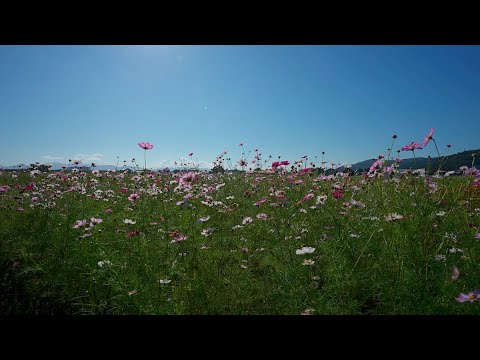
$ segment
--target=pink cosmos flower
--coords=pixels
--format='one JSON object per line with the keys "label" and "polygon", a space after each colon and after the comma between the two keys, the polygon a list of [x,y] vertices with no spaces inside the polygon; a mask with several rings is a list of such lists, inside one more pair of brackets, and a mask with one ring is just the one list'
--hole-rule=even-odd
{"label": "pink cosmos flower", "polygon": [[179,183],[180,187],[187,188],[189,188],[193,182],[198,181],[200,178],[198,174],[194,172],[189,172],[185,174],[179,179]]}
{"label": "pink cosmos flower", "polygon": [[145,150],[149,150],[153,149],[153,145],[148,142],[141,142],[137,144],[141,147],[141,148]]}
{"label": "pink cosmos flower", "polygon": [[478,233],[475,235],[475,239],[480,239],[480,233]]}
{"label": "pink cosmos flower", "polygon": [[90,221],[92,222],[90,223],[94,225],[102,223],[103,221],[102,219],[98,218],[99,219],[92,217],[91,217]]}
{"label": "pink cosmos flower", "polygon": [[177,231],[172,231],[174,232],[170,232],[169,235],[171,237],[173,237],[173,241],[172,239],[171,243],[178,243],[178,242],[186,240],[188,237],[184,234],[181,233]]}
{"label": "pink cosmos flower", "polygon": [[311,199],[315,197],[316,196],[312,193],[310,193],[306,195],[298,202],[301,203],[302,203]]}
{"label": "pink cosmos flower", "polygon": [[133,202],[140,197],[140,195],[136,193],[132,193],[128,198],[129,201]]}
{"label": "pink cosmos flower", "polygon": [[268,215],[264,213],[260,213],[256,215],[257,219],[262,220],[266,220],[268,219]]}
{"label": "pink cosmos flower", "polygon": [[431,139],[433,138],[434,131],[433,127],[430,131],[425,137],[423,141],[423,146],[426,146]]}
{"label": "pink cosmos flower", "polygon": [[374,171],[381,168],[384,164],[384,160],[380,159],[376,161],[371,165],[372,166],[368,169],[371,171]]}
{"label": "pink cosmos flower", "polygon": [[110,208],[108,208],[105,210],[105,214],[106,212],[108,214],[113,212],[114,211]]}
{"label": "pink cosmos flower", "polygon": [[258,206],[266,202],[267,200],[267,198],[264,198],[254,203],[255,206]]}
{"label": "pink cosmos flower", "polygon": [[77,220],[74,226],[72,227],[76,229],[77,229],[86,225],[86,220],[84,219],[82,220]]}
{"label": "pink cosmos flower", "polygon": [[411,142],[410,144],[406,145],[400,149],[403,151],[413,151],[417,149],[422,149],[422,148],[419,143],[415,142]]}

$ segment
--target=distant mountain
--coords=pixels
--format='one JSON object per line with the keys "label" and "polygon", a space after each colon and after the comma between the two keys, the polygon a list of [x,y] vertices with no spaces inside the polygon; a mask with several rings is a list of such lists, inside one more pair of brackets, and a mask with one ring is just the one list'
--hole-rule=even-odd
{"label": "distant mountain", "polygon": [[[70,166],[66,169],[83,168],[87,168],[93,170],[107,171],[108,170],[115,170],[117,166],[111,165],[96,165],[95,168],[91,168],[90,164],[81,164],[77,166]],[[62,170],[62,165],[68,165],[61,163],[55,162],[49,164],[52,164],[51,170]],[[16,165],[13,165],[1,167],[4,169],[11,170],[15,170],[20,168],[22,166],[20,164]],[[119,171],[129,169],[133,170],[133,168],[128,166],[126,167],[122,166],[118,166],[117,169]],[[155,171],[160,170],[166,168],[164,167],[159,168],[153,167],[155,168],[149,169]],[[175,167],[170,167],[168,168],[173,171],[181,168]],[[23,164],[23,168],[29,168],[31,164]],[[200,168],[197,170],[208,170],[210,169],[204,168]],[[143,167],[138,169],[139,170],[143,170]]]}
{"label": "distant mountain", "polygon": [[[116,166],[110,165],[98,165],[94,168],[100,170],[114,170]],[[67,165],[62,163],[55,162],[53,163],[49,163],[52,164],[51,170],[60,170],[62,169],[62,165]],[[9,166],[2,167],[5,169],[19,169],[21,165],[11,165]],[[90,164],[81,164],[77,167],[86,167],[90,168]],[[31,164],[24,164],[23,168],[29,168]],[[75,166],[70,166],[71,169],[75,168]]]}
{"label": "distant mountain", "polygon": [[[423,168],[428,169],[437,170],[441,161],[443,160],[441,170],[449,171],[456,170],[462,166],[466,166],[471,167],[474,158],[471,154],[476,154],[475,162],[473,166],[480,164],[480,149],[472,150],[462,152],[444,157],[433,157],[429,159],[424,157],[402,159],[400,163],[399,169],[418,169]],[[369,168],[377,159],[370,159],[353,164],[351,168],[353,170],[368,170]],[[389,166],[394,161],[386,161]]]}
{"label": "distant mountain", "polygon": [[[450,171],[457,170],[462,166],[466,166],[471,167],[474,158],[471,154],[476,154],[475,162],[473,166],[480,166],[480,149],[472,150],[460,152],[455,154],[444,157],[434,157],[429,159],[424,157],[402,159],[400,163],[399,169],[419,169],[421,168],[430,169],[434,171],[438,169],[440,163],[443,159],[441,170]],[[369,168],[377,159],[369,159],[351,165],[351,170],[368,170]],[[103,171],[110,170],[115,170],[115,165],[97,165],[95,169]],[[54,170],[61,170],[62,163],[54,162],[51,169]],[[19,169],[19,165],[12,165],[10,166],[4,166],[3,169]],[[119,166],[117,169],[120,171],[130,167]],[[90,164],[83,164],[78,167],[85,167],[90,168]],[[393,160],[386,161],[387,166],[394,162]],[[341,171],[345,168],[343,166],[335,169]],[[179,168],[173,167],[169,168],[173,171]],[[210,170],[205,168],[201,168],[197,170]],[[159,168],[154,168],[151,170],[159,170]],[[71,170],[76,167],[70,166]],[[30,164],[26,164],[27,169]]]}

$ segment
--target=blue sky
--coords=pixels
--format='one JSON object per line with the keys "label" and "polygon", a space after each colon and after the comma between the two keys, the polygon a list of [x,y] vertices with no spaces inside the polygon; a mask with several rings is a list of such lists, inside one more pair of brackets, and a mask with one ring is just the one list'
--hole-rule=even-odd
{"label": "blue sky", "polygon": [[[451,153],[480,148],[480,46],[269,46],[0,46],[0,165],[35,162],[63,162],[76,158],[103,164],[132,159],[143,161],[143,151],[136,143],[149,140],[156,147],[147,154],[148,166],[167,166],[191,152],[206,166],[225,149],[233,160],[240,160],[239,142],[244,142],[247,151],[259,148],[265,158],[269,155],[292,161],[304,155],[320,160],[322,150],[328,162],[353,163],[375,157],[390,146],[392,133],[399,135],[394,150],[412,141],[420,141],[433,126],[442,156],[447,143],[452,144]],[[417,156],[436,155],[433,143],[418,152]]]}

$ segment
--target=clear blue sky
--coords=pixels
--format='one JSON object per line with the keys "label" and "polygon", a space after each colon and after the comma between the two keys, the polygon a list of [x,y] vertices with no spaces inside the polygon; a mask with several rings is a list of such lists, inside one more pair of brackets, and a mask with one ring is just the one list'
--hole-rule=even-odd
{"label": "clear blue sky", "polygon": [[[256,46],[0,46],[0,164],[66,162],[70,158],[82,158],[84,162],[115,163],[118,156],[129,161],[134,157],[143,162],[143,151],[136,143],[149,140],[156,147],[147,154],[148,166],[168,165],[192,151],[200,162],[212,162],[225,148],[236,161],[240,156],[239,142],[244,142],[247,150],[261,149],[263,154],[293,161],[304,155],[321,157],[322,150],[329,162],[353,163],[378,156],[390,146],[392,133],[398,134],[395,150],[412,141],[420,141],[433,126],[442,155],[448,142],[452,144],[451,152],[480,148],[480,46]],[[417,156],[436,155],[432,144],[417,152]]]}

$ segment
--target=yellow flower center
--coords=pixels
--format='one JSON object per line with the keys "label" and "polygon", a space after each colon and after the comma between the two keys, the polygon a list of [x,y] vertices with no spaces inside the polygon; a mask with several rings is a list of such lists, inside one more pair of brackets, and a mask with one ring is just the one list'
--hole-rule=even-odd
{"label": "yellow flower center", "polygon": [[477,298],[477,295],[476,295],[472,293],[473,294],[469,294],[469,299],[471,299],[472,300]]}

